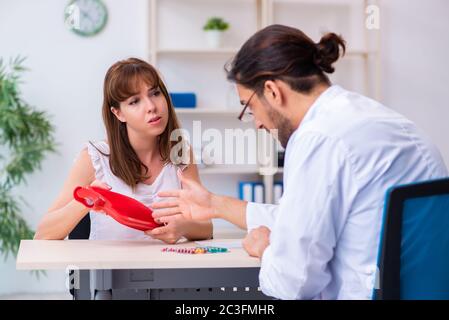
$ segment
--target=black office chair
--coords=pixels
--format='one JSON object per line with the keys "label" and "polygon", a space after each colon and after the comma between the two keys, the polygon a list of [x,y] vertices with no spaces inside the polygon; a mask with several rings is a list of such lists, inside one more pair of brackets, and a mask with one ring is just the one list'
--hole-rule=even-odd
{"label": "black office chair", "polygon": [[91,223],[89,214],[87,214],[77,225],[70,233],[68,237],[69,240],[71,240],[88,239],[90,234],[90,223]]}
{"label": "black office chair", "polygon": [[378,287],[373,290],[373,298],[380,300],[395,300],[402,299],[406,300],[449,299],[449,178],[394,187],[387,192],[381,243],[379,247],[378,268],[379,272]]}

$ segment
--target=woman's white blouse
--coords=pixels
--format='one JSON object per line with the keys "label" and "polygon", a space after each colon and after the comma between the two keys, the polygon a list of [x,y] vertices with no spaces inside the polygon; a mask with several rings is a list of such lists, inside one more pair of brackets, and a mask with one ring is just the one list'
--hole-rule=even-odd
{"label": "woman's white blouse", "polygon": [[[105,183],[112,187],[111,191],[123,194],[139,201],[148,206],[159,199],[156,195],[159,191],[166,190],[180,189],[181,185],[177,175],[177,167],[171,164],[166,165],[151,185],[139,183],[135,192],[122,180],[112,173],[109,163],[109,157],[102,154],[109,155],[109,147],[107,143],[103,141],[92,142],[97,147],[93,147],[90,143],[86,143],[87,150],[95,170],[95,175],[96,179]],[[89,239],[96,240],[143,239],[152,239],[148,236],[144,232],[125,226],[117,222],[112,218],[104,214],[92,211],[90,212],[91,228]],[[97,148],[102,151],[100,152],[96,149]]]}

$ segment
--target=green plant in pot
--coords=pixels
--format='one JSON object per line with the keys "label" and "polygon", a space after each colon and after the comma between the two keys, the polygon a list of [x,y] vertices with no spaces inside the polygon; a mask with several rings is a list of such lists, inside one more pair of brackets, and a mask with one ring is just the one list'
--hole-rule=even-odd
{"label": "green plant in pot", "polygon": [[46,154],[55,151],[55,142],[53,136],[54,129],[45,112],[36,110],[22,99],[19,88],[21,75],[26,69],[22,66],[24,59],[19,57],[6,64],[0,58],[0,252],[6,259],[10,253],[16,256],[21,239],[31,239],[34,233],[21,215],[22,208],[26,205],[25,201],[14,193],[14,188],[26,182],[26,176],[39,169]]}
{"label": "green plant in pot", "polygon": [[222,33],[229,29],[229,23],[224,21],[222,18],[218,17],[211,17],[211,18],[207,20],[206,24],[204,25],[203,29],[206,33],[209,46],[213,48],[217,48],[221,46],[222,44]]}

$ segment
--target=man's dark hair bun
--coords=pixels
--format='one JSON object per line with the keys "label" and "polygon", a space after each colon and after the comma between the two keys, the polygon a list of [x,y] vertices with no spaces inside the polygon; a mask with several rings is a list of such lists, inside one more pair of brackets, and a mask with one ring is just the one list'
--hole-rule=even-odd
{"label": "man's dark hair bun", "polygon": [[326,33],[316,45],[316,52],[314,56],[314,63],[324,72],[329,73],[333,73],[335,70],[332,64],[339,59],[340,55],[344,55],[346,49],[345,40],[340,36],[334,33]]}

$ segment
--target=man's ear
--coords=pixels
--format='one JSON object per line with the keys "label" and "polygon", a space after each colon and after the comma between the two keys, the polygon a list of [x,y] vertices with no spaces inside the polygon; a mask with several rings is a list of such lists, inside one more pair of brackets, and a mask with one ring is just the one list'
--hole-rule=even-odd
{"label": "man's ear", "polygon": [[282,90],[278,82],[270,80],[266,80],[264,86],[264,96],[267,101],[268,101],[270,105],[278,107],[281,107],[283,103],[284,98],[282,94]]}
{"label": "man's ear", "polygon": [[121,110],[119,108],[111,107],[110,108],[111,112],[114,114],[119,121],[125,123],[126,121],[126,120],[121,114]]}

